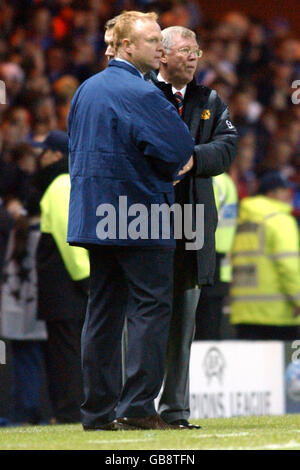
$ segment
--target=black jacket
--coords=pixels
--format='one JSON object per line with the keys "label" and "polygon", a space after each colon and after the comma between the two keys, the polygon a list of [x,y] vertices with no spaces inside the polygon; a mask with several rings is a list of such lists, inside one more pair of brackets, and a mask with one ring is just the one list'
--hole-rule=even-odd
{"label": "black jacket", "polygon": [[[237,150],[238,134],[230,119],[228,107],[222,100],[215,90],[199,85],[194,80],[187,85],[182,118],[188,126],[195,141],[194,156],[194,167],[186,176],[187,180],[186,203],[195,204],[204,204],[204,243],[203,248],[197,251],[197,261],[198,281],[199,285],[213,284],[215,267],[215,234],[218,218],[215,203],[212,182],[212,177],[227,171],[235,156]],[[156,75],[152,74],[151,79],[164,93],[166,97],[176,106],[172,91],[172,85],[156,80]]]}
{"label": "black jacket", "polygon": [[[38,278],[38,312],[39,318],[48,321],[57,321],[73,319],[83,320],[87,304],[88,278],[78,281],[73,281],[64,265],[63,261],[54,239],[51,234],[45,233],[41,233],[37,251],[37,257],[36,262]],[[41,197],[55,178],[61,174],[68,172],[68,164],[67,159],[63,159],[39,171],[34,183],[36,187],[40,192]]]}

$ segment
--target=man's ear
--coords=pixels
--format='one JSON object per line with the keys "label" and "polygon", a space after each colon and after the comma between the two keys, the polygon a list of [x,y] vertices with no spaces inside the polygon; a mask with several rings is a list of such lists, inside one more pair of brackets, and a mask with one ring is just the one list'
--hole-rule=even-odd
{"label": "man's ear", "polygon": [[166,51],[163,51],[162,56],[160,59],[160,62],[164,64],[167,64],[168,60],[167,56],[165,52]]}
{"label": "man's ear", "polygon": [[131,54],[132,50],[132,48],[133,42],[128,38],[124,38],[122,41],[123,50],[128,54]]}

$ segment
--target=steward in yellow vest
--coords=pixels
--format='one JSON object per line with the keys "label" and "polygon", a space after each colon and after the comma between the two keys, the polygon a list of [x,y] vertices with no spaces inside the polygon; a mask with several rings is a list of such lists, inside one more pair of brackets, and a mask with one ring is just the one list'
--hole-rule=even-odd
{"label": "steward in yellow vest", "polygon": [[291,215],[290,190],[287,182],[278,172],[274,172],[261,179],[259,195],[243,199],[241,203],[237,230],[232,251],[233,279],[231,290],[231,323],[238,325],[239,338],[256,339],[296,339],[298,332],[296,325],[300,325],[300,273],[299,234],[296,219]]}
{"label": "steward in yellow vest", "polygon": [[46,348],[46,356],[47,374],[49,385],[49,394],[53,411],[53,419],[58,423],[80,422],[80,406],[83,398],[80,353],[80,339],[87,303],[90,268],[88,251],[82,248],[69,246],[66,240],[67,236],[68,210],[70,194],[70,179],[68,171],[68,135],[61,131],[51,131],[44,142],[33,142],[32,145],[44,149],[39,157],[40,169],[36,177],[36,185],[42,196],[40,201],[41,215],[41,236],[37,250],[38,298],[39,317],[46,321],[48,336]]}
{"label": "steward in yellow vest", "polygon": [[51,234],[54,240],[68,274],[73,281],[79,281],[89,277],[90,270],[88,250],[70,245],[66,242],[67,236],[68,211],[70,194],[70,177],[68,173],[64,173],[58,175],[47,188],[40,202],[41,212],[41,232],[45,234]]}
{"label": "steward in yellow vest", "polygon": [[218,224],[215,234],[216,248],[216,252],[225,255],[222,260],[220,266],[220,272],[219,277],[222,282],[231,282],[231,272],[230,255],[234,239],[237,223],[238,201],[237,189],[231,177],[226,173],[223,174],[213,177],[213,186],[216,205],[218,213]]}
{"label": "steward in yellow vest", "polygon": [[230,255],[235,233],[237,221],[238,201],[237,191],[234,183],[232,179],[226,172],[217,176],[213,177],[213,186],[216,206],[218,213],[218,225],[215,233],[216,249],[216,268],[215,272],[214,285],[210,286],[202,286],[200,299],[198,304],[197,313],[195,339],[200,340],[214,340],[221,339],[221,324],[223,311],[224,299],[228,296],[229,290],[229,283],[231,280],[231,266]]}

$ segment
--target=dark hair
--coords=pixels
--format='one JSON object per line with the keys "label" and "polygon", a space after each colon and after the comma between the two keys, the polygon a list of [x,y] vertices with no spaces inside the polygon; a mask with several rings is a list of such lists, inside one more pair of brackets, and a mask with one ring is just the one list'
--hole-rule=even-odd
{"label": "dark hair", "polygon": [[104,26],[105,31],[108,30],[113,29],[120,16],[121,15],[118,15],[112,18],[107,21],[106,22]]}

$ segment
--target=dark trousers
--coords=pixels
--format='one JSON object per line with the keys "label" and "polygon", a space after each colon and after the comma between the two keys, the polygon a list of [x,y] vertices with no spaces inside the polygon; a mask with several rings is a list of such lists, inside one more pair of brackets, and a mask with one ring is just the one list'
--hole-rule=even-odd
{"label": "dark trousers", "polygon": [[49,389],[49,394],[54,416],[59,423],[65,423],[80,422],[80,407],[83,397],[82,374],[81,370],[80,349],[80,343],[82,327],[82,319],[70,319],[61,321],[47,321],[48,340],[46,344],[46,365]]}
{"label": "dark trousers", "polygon": [[190,414],[189,370],[191,347],[194,335],[195,327],[195,316],[201,290],[195,287],[197,278],[197,268],[196,253],[193,251],[185,251],[182,245],[182,243],[178,242],[174,260],[174,295],[173,307],[168,342],[163,391],[160,398],[158,411],[162,418],[168,423],[180,419],[188,419]]}
{"label": "dark trousers", "polygon": [[221,340],[221,328],[223,312],[223,307],[226,295],[219,295],[215,286],[204,286],[202,289],[196,315],[196,325],[195,340]]}
{"label": "dark trousers", "polygon": [[42,419],[40,394],[43,377],[43,341],[11,341],[11,342],[13,361],[13,372],[14,376],[13,389],[13,403],[12,418],[13,422],[37,424]]}
{"label": "dark trousers", "polygon": [[221,340],[221,327],[223,312],[223,307],[226,296],[229,294],[229,283],[221,281],[220,276],[221,263],[225,255],[220,253],[216,253],[216,266],[214,280],[214,285],[210,286],[207,285],[202,287],[200,299],[197,307],[196,318],[196,323],[195,340]]}
{"label": "dark trousers", "polygon": [[[82,407],[83,425],[93,427],[112,421],[117,417],[147,417],[155,414],[154,400],[158,394],[163,380],[165,357],[171,311],[172,293],[173,250],[120,247],[97,246],[90,249],[90,293],[85,322],[82,335],[82,360],[85,398]],[[126,308],[128,339],[124,387],[122,387],[122,354],[121,341]]]}
{"label": "dark trousers", "polygon": [[257,325],[248,324],[237,324],[236,327],[237,335],[237,339],[246,340],[272,340],[291,341],[299,339],[300,335],[299,327],[295,326],[288,327],[288,326]]}

